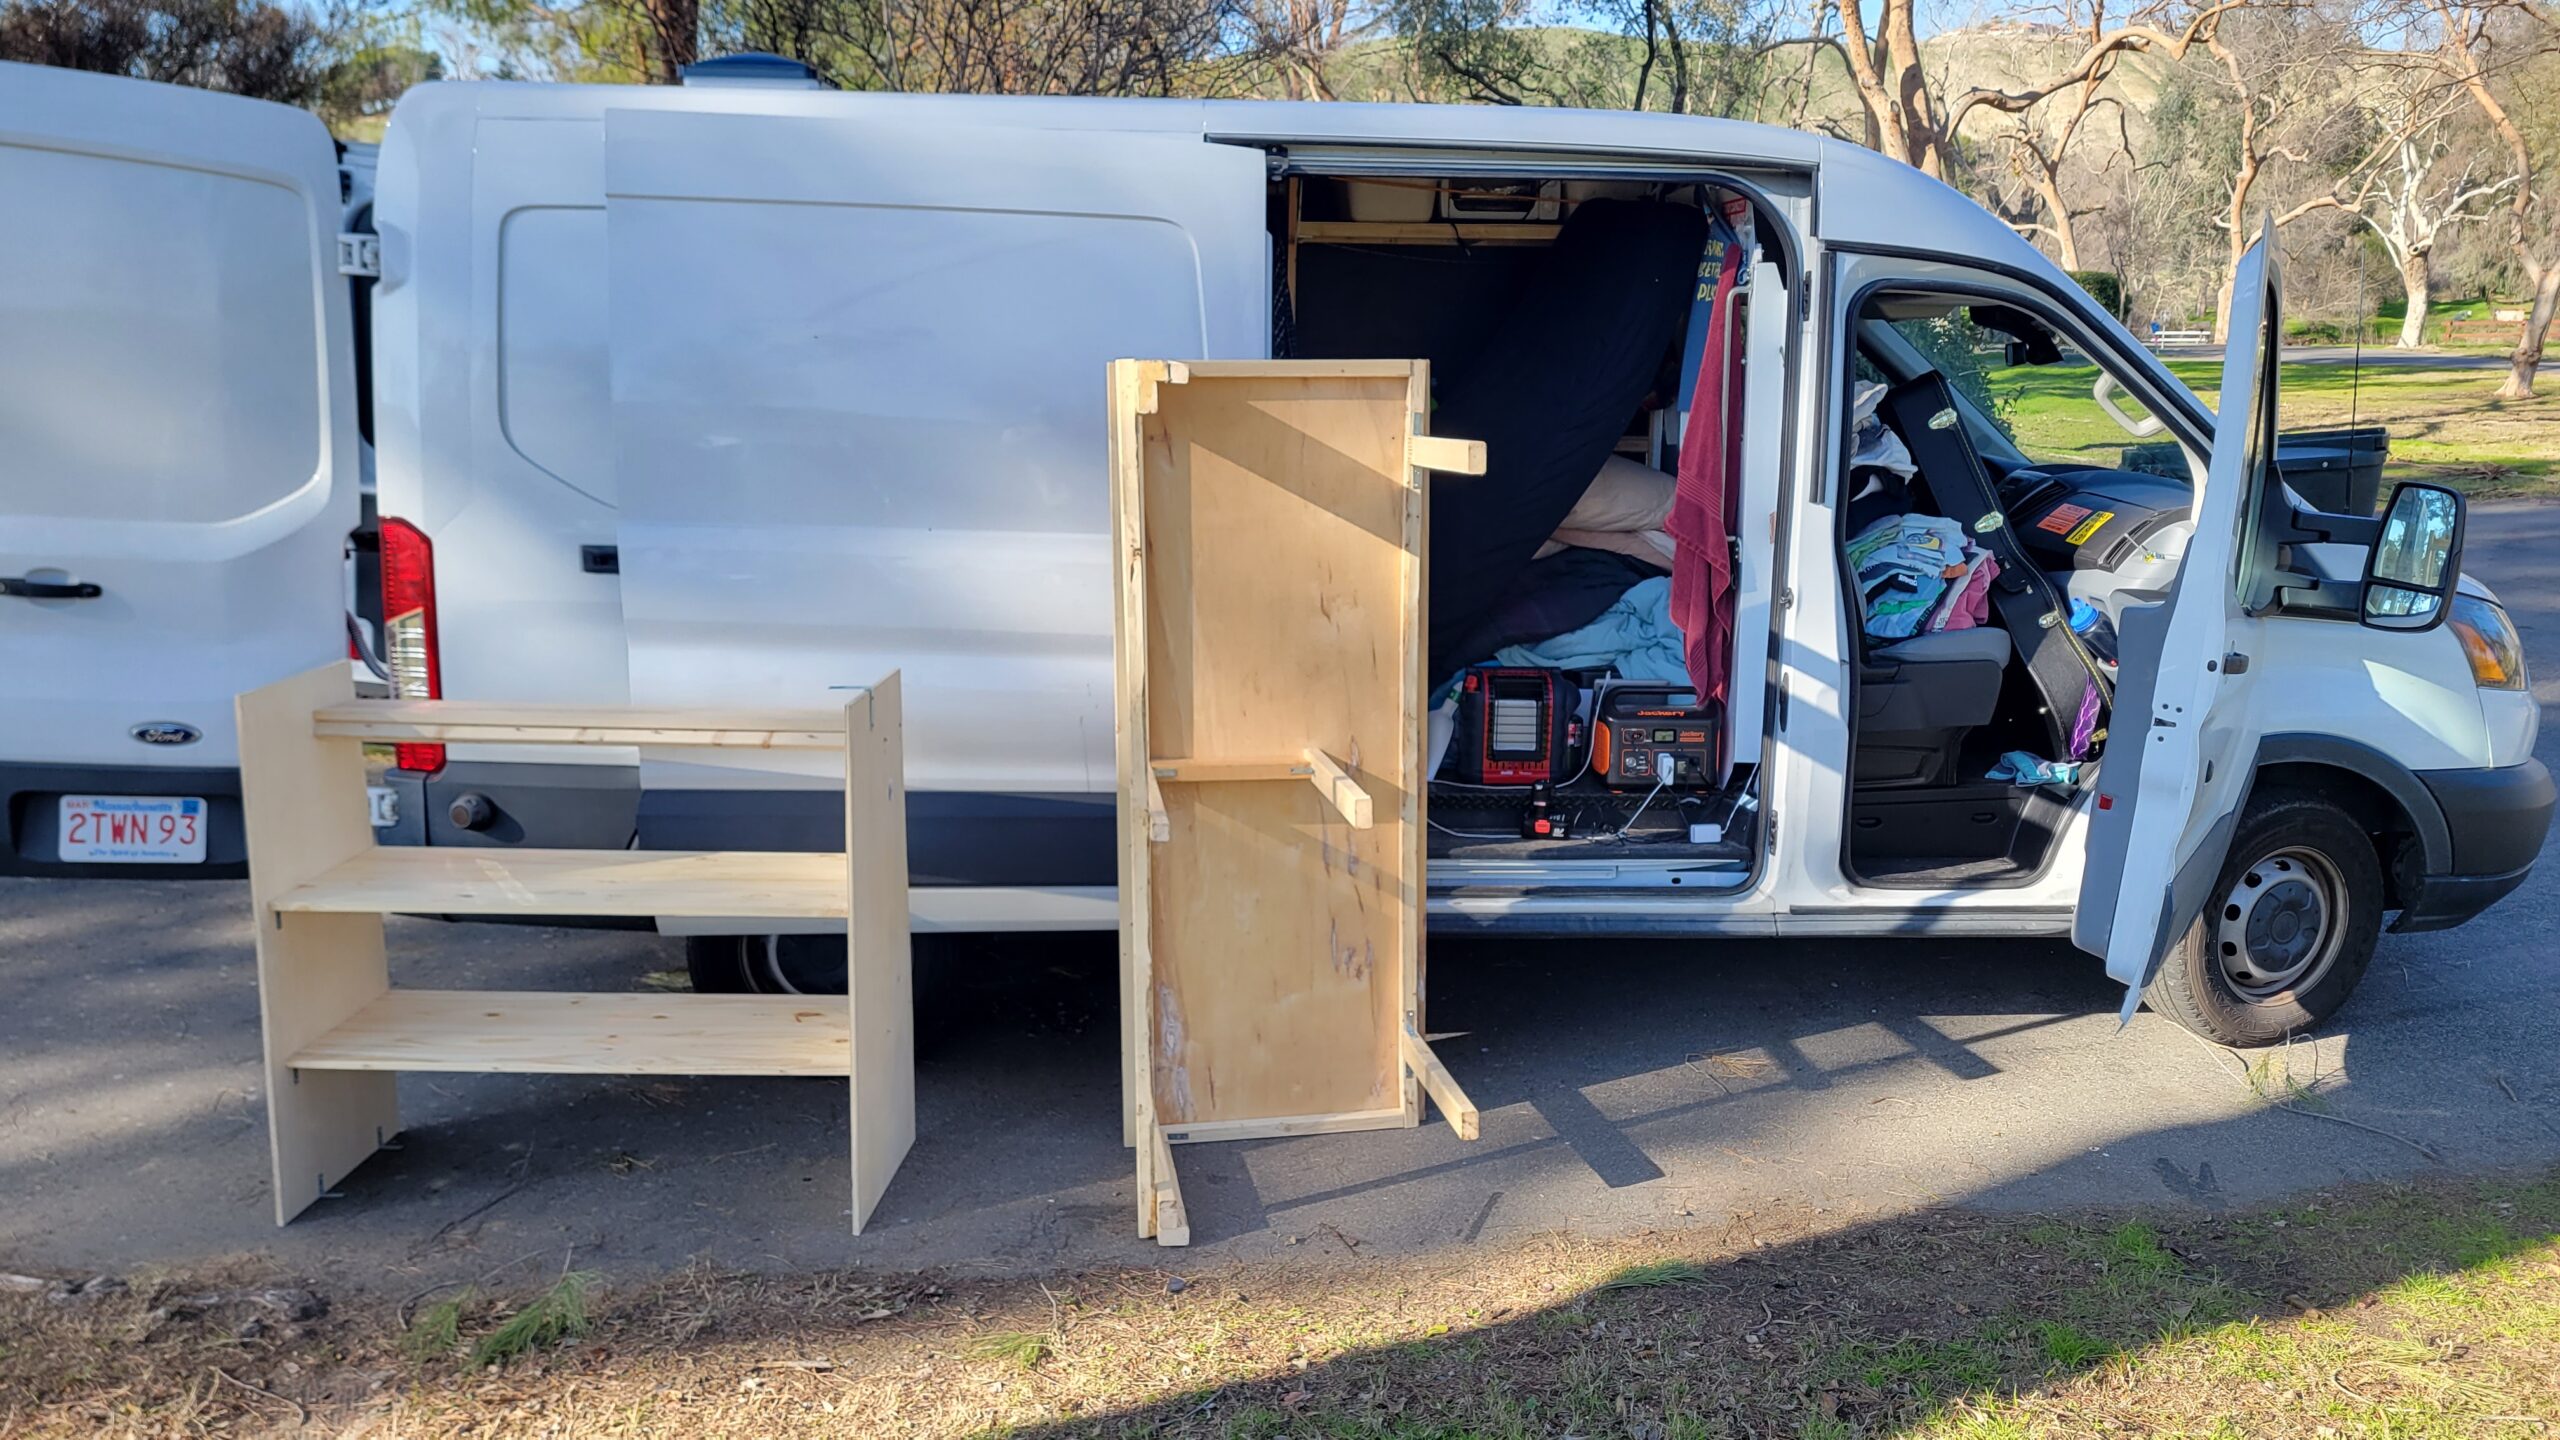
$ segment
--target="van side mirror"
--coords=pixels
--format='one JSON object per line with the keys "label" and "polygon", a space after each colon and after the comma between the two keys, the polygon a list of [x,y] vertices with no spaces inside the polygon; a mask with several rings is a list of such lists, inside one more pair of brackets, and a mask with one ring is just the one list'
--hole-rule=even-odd
{"label": "van side mirror", "polygon": [[2397,631],[2424,631],[2442,621],[2458,582],[2466,505],[2458,493],[2440,486],[2406,481],[2395,487],[2365,565],[2361,621],[2369,627]]}

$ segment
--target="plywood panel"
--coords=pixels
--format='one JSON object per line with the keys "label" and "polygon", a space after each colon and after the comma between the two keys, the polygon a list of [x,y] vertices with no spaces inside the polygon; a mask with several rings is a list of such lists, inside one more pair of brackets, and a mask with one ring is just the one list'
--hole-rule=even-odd
{"label": "plywood panel", "polygon": [[853,906],[848,932],[848,998],[853,1045],[851,1084],[852,1229],[859,1234],[914,1140],[916,1130],[912,993],[900,674],[893,671],[847,705],[844,712],[846,759],[846,886]]}
{"label": "plywood panel", "polygon": [[847,1073],[849,1042],[845,1011],[832,997],[687,994],[397,990],[385,994],[290,1056],[308,1082],[327,1071],[798,1076],[839,1076]]}
{"label": "plywood panel", "polygon": [[655,745],[764,749],[837,749],[844,741],[834,712],[791,709],[695,709],[656,707],[611,707],[440,701],[363,701],[325,707],[314,716],[314,732],[324,737],[365,739],[379,742]]}
{"label": "plywood panel", "polygon": [[392,1075],[295,1071],[288,1058],[387,992],[389,984],[381,921],[377,915],[280,915],[270,908],[279,896],[373,849],[360,741],[315,737],[310,716],[321,706],[352,699],[352,679],[340,661],[239,696],[236,706],[250,887],[256,926],[258,994],[266,1043],[267,1105],[277,1222],[283,1224],[326,1192],[398,1130],[395,1082]]}
{"label": "plywood panel", "polygon": [[707,852],[387,847],[367,849],[323,874],[274,896],[274,908],[290,913],[408,913],[516,916],[686,916],[784,918],[842,918],[846,913],[846,873],[842,856],[832,853]]}
{"label": "plywood panel", "polygon": [[[1114,371],[1116,468],[1121,492],[1124,947],[1128,953],[1139,1100],[1131,1121],[1169,1131],[1350,1115],[1395,1125],[1419,1119],[1418,1093],[1405,1076],[1399,1038],[1419,988],[1422,481],[1407,455],[1425,385],[1419,363],[1146,366],[1133,361]],[[1370,827],[1357,829],[1309,766],[1280,763],[1313,751],[1333,759],[1369,803]],[[1149,842],[1147,776],[1158,779],[1166,841]]]}

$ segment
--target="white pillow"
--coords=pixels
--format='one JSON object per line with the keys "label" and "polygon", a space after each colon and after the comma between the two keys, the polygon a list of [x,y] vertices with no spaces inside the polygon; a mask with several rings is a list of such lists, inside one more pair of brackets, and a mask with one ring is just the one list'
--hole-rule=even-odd
{"label": "white pillow", "polygon": [[1676,478],[1627,457],[1614,455],[1608,459],[1558,529],[1613,532],[1635,532],[1663,528],[1673,505]]}

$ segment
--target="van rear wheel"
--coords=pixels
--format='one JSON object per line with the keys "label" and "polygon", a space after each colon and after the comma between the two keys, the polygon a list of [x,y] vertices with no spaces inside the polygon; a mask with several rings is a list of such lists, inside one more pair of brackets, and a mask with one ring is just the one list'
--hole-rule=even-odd
{"label": "van rear wheel", "polygon": [[841,935],[809,935],[689,936],[686,941],[687,966],[694,990],[703,993],[844,995],[848,974],[846,943]]}
{"label": "van rear wheel", "polygon": [[2342,1005],[2363,977],[2379,937],[2385,882],[2375,847],[2360,825],[2337,806],[2314,796],[2281,792],[2252,799],[2240,818],[2229,856],[2199,919],[2172,949],[2144,994],[2150,1008],[2205,1038],[2239,1049],[2270,1045],[2320,1025]]}

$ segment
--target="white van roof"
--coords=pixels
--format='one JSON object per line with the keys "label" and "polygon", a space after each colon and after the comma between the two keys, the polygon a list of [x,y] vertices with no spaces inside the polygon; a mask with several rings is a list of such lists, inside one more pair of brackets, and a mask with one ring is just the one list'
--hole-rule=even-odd
{"label": "white van roof", "polygon": [[2018,234],[1943,182],[1861,146],[1803,131],[1728,119],[1648,113],[1506,106],[936,95],[726,87],[570,85],[468,81],[431,83],[408,90],[395,109],[386,144],[386,164],[397,163],[403,139],[489,119],[588,119],[613,108],[846,117],[875,109],[902,125],[971,124],[1045,129],[1199,134],[1205,139],[1238,143],[1362,147],[1467,147],[1523,156],[1605,154],[1686,162],[1706,157],[1738,167],[1799,171],[1816,177],[1816,232],[1826,244],[1924,250],[1969,257],[2067,284],[2058,268]]}

